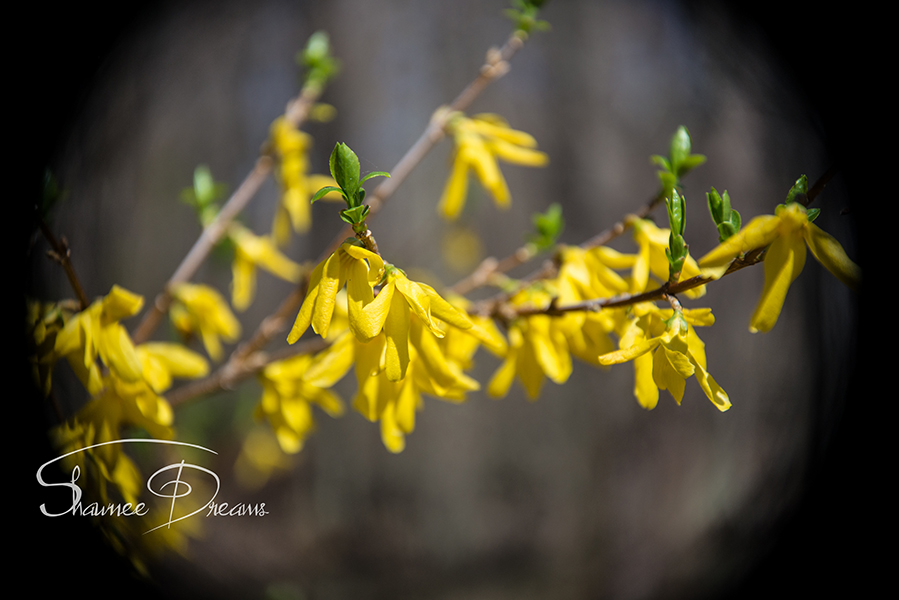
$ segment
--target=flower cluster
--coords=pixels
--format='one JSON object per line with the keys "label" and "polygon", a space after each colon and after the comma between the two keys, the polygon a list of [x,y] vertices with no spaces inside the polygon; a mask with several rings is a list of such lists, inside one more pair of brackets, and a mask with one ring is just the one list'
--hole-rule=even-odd
{"label": "flower cluster", "polygon": [[300,280],[302,268],[279,251],[273,239],[269,236],[258,236],[242,226],[232,224],[228,233],[236,248],[232,268],[233,277],[232,286],[232,303],[236,310],[243,311],[249,307],[255,295],[256,281],[256,269],[261,268],[286,281],[296,283]]}
{"label": "flower cluster", "polygon": [[[305,373],[291,376],[291,386],[302,380],[325,387],[335,382],[354,365],[358,388],[353,407],[370,421],[380,421],[383,443],[394,453],[405,447],[405,435],[413,431],[415,411],[422,407],[422,393],[455,402],[463,401],[467,392],[479,389],[479,384],[464,373],[479,342],[495,349],[503,347],[504,341],[494,327],[472,322],[465,313],[440,296],[431,286],[410,280],[403,272],[351,238],[315,268],[310,277],[308,292],[288,338],[288,343],[296,343],[311,324],[315,333],[333,340],[331,346],[303,364]],[[306,387],[307,400],[315,395]],[[279,424],[276,417],[272,422],[277,431]]]}
{"label": "flower cluster", "polygon": [[233,342],[239,338],[241,330],[240,323],[233,314],[224,298],[215,289],[203,284],[182,283],[172,289],[173,303],[170,310],[170,317],[176,329],[187,338],[199,335],[210,358],[217,361],[222,357],[221,338]]}
{"label": "flower cluster", "polygon": [[497,164],[497,159],[516,164],[528,166],[545,166],[548,162],[548,155],[535,149],[537,141],[527,133],[509,128],[503,118],[493,114],[481,114],[470,118],[458,115],[450,119],[447,128],[455,143],[452,171],[446,183],[439,205],[440,215],[449,220],[457,219],[464,205],[467,193],[469,172],[473,170],[484,188],[489,191],[500,208],[508,208],[510,204],[510,194],[505,180]]}
{"label": "flower cluster", "polygon": [[[311,225],[311,211],[310,200],[315,191],[327,186],[333,186],[337,183],[329,176],[309,173],[308,151],[312,143],[311,136],[299,130],[284,117],[280,117],[271,124],[271,141],[279,160],[277,173],[282,189],[281,201],[275,215],[272,230],[274,238],[279,245],[284,245],[289,240],[291,227],[297,233],[306,233]],[[340,197],[331,193],[331,199]]]}
{"label": "flower cluster", "polygon": [[703,275],[715,279],[724,275],[733,260],[750,251],[767,248],[764,261],[765,283],[759,302],[751,319],[749,327],[751,332],[767,332],[773,327],[779,316],[789,287],[804,267],[807,247],[818,261],[848,287],[856,290],[861,280],[861,269],[849,259],[839,242],[811,222],[808,211],[799,202],[788,202],[777,207],[774,215],[765,215],[754,218],[741,230],[701,258],[699,263]]}
{"label": "flower cluster", "polygon": [[[173,410],[161,394],[170,388],[173,378],[198,378],[208,374],[208,363],[202,356],[176,343],[154,342],[135,345],[120,321],[137,313],[143,305],[143,297],[114,285],[109,294],[78,313],[59,310],[46,311],[34,330],[43,329],[39,335],[47,337],[49,324],[55,333],[53,349],[41,362],[52,364],[65,357],[92,397],[77,413],[53,430],[53,437],[62,454],[73,452],[63,463],[70,471],[76,467],[82,475],[82,487],[90,499],[104,505],[114,498],[136,505],[142,485],[138,468],[117,442],[126,428],[140,428],[156,439],[172,439]],[[113,519],[104,524],[114,538],[139,540],[141,532],[131,531],[126,519]],[[171,543],[180,543],[177,535],[161,534]],[[61,328],[56,319],[64,319]]]}
{"label": "flower cluster", "polygon": [[660,389],[669,391],[679,405],[683,397],[686,379],[694,375],[702,390],[720,411],[727,411],[731,405],[728,396],[707,371],[704,344],[695,333],[693,326],[706,326],[715,322],[709,309],[675,311],[671,309],[664,310],[646,302],[634,306],[629,317],[620,329],[619,350],[607,353],[599,357],[600,364],[611,365],[633,361],[635,372],[634,395],[644,408],[651,409],[657,405]]}

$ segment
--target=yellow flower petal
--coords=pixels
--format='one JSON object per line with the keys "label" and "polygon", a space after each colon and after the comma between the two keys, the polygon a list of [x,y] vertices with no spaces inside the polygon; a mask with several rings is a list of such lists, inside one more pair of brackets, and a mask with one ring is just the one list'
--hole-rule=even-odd
{"label": "yellow flower petal", "polygon": [[774,326],[781,311],[789,286],[799,274],[804,266],[806,254],[806,247],[803,240],[799,235],[792,235],[778,237],[769,247],[764,260],[765,282],[761,297],[750,322],[749,331],[754,332],[767,332]]}
{"label": "yellow flower petal", "polygon": [[744,228],[698,260],[702,275],[717,279],[723,275],[734,258],[745,252],[764,247],[772,243],[777,236],[777,231],[781,220],[778,216],[764,215],[752,219]]}
{"label": "yellow flower petal", "polygon": [[463,208],[468,187],[468,177],[469,163],[456,157],[453,163],[451,173],[446,183],[438,205],[438,210],[443,217],[451,221],[456,219]]}
{"label": "yellow flower petal", "polygon": [[384,325],[384,330],[387,338],[386,355],[386,374],[389,381],[399,381],[405,377],[409,361],[409,351],[408,346],[410,323],[410,309],[409,305],[401,294],[394,294],[390,306]]}
{"label": "yellow flower petal", "polygon": [[808,223],[803,230],[805,240],[814,257],[845,285],[851,289],[857,290],[861,281],[861,270],[854,262],[850,260],[845,251],[837,240],[812,223]]}

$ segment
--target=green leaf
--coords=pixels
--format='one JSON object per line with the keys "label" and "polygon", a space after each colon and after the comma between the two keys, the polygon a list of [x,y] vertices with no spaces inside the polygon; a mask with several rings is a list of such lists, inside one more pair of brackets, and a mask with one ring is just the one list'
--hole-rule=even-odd
{"label": "green leaf", "polygon": [[734,209],[731,209],[730,220],[731,225],[735,228],[735,231],[739,231],[741,227],[741,216],[739,212]]}
{"label": "green leaf", "polygon": [[313,203],[326,195],[331,192],[342,192],[341,188],[334,186],[326,186],[317,191],[311,199],[310,203]]}
{"label": "green leaf", "polygon": [[359,183],[361,184],[374,177],[379,176],[390,178],[390,173],[383,171],[374,171],[376,172],[371,172],[362,177]]}
{"label": "green leaf", "polygon": [[304,50],[297,54],[296,61],[307,69],[306,84],[317,87],[323,87],[329,79],[333,78],[339,70],[341,63],[331,56],[329,39],[327,33],[323,31],[317,31],[310,37]]}
{"label": "green leaf", "polygon": [[677,176],[682,177],[693,169],[705,163],[707,159],[704,155],[692,154],[682,160],[677,169]]}
{"label": "green leaf", "polygon": [[370,209],[368,206],[361,205],[340,211],[341,218],[346,222],[352,224],[356,224],[363,223]]}
{"label": "green leaf", "polygon": [[820,208],[812,208],[807,210],[807,217],[809,222],[813,222],[820,214]]}
{"label": "green leaf", "polygon": [[554,203],[550,205],[545,213],[535,213],[532,218],[536,233],[529,236],[528,240],[535,246],[537,251],[542,251],[554,246],[564,226],[564,220],[562,217],[562,206],[558,203]]}
{"label": "green leaf", "polygon": [[786,204],[796,201],[796,197],[801,194],[806,196],[808,192],[808,181],[806,175],[802,175],[794,184],[788,194],[785,203]]}
{"label": "green leaf", "polygon": [[725,214],[724,202],[721,196],[713,186],[710,192],[707,193],[707,197],[709,209],[711,215],[714,223],[718,225],[726,220]]}
{"label": "green leaf", "polygon": [[681,164],[690,156],[691,150],[691,139],[688,131],[685,126],[680,126],[674,135],[671,140],[669,155],[669,159],[671,166],[671,170],[677,174],[680,170]]}
{"label": "green leaf", "polygon": [[673,234],[680,235],[684,234],[685,224],[685,200],[683,196],[678,194],[676,189],[672,189],[672,193],[671,197],[666,199],[666,204],[669,220],[670,228]]}
{"label": "green leaf", "polygon": [[651,155],[651,162],[659,166],[667,172],[671,172],[671,166],[667,158],[663,156],[659,155]]}
{"label": "green leaf", "polygon": [[356,197],[356,193],[359,188],[360,163],[355,153],[345,143],[337,143],[332,151],[329,162],[330,171],[333,177],[343,191],[345,198],[350,202],[354,201]]}

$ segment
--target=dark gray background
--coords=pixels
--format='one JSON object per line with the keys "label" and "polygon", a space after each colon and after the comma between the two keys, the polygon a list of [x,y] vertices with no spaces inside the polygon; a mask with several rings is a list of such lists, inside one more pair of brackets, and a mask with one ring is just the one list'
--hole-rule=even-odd
{"label": "dark gray background", "polygon": [[[810,258],[774,331],[752,336],[746,328],[763,281],[760,267],[721,282],[693,306],[711,306],[720,323],[699,333],[707,345],[710,371],[730,395],[735,407],[721,415],[691,381],[681,408],[663,391],[658,409],[644,412],[631,396],[632,367],[600,371],[579,363],[566,386],[547,384],[539,401],[530,405],[517,387],[501,402],[476,393],[463,407],[428,398],[403,455],[391,456],[381,445],[377,427],[351,412],[338,421],[319,413],[318,427],[292,472],[252,495],[224,476],[229,497],[272,506],[272,514],[260,520],[235,519],[210,522],[188,561],[173,561],[159,570],[166,593],[186,588],[222,597],[260,597],[271,584],[285,584],[307,597],[622,598],[687,597],[728,592],[777,539],[781,518],[789,524],[840,423],[855,351],[855,298]],[[322,98],[339,109],[335,123],[308,127],[316,140],[312,164],[322,173],[332,143],[345,140],[360,156],[364,170],[388,170],[417,137],[435,107],[452,99],[481,64],[486,47],[502,43],[509,30],[500,2],[274,2],[174,3],[143,12],[93,78],[59,92],[60,143],[50,160],[71,195],[55,216],[54,228],[69,237],[88,296],[104,295],[114,282],[151,299],[199,233],[194,216],[176,198],[198,163],[209,164],[217,178],[235,186],[249,170],[271,122],[298,88],[293,55],[315,29],[327,29],[344,70]],[[550,3],[545,13],[553,31],[536,35],[513,61],[512,71],[477,100],[471,112],[496,111],[536,137],[552,161],[547,169],[506,168],[514,211],[500,214],[478,190],[470,196],[464,222],[481,233],[488,253],[503,256],[519,245],[532,212],[561,201],[567,221],[563,242],[579,243],[643,203],[657,188],[649,154],[664,153],[674,128],[684,123],[709,162],[687,178],[688,240],[698,256],[715,244],[703,201],[709,186],[726,189],[745,218],[772,211],[801,172],[815,180],[834,160],[832,123],[810,106],[818,91],[778,59],[764,26],[716,5],[667,2],[571,2]],[[446,230],[433,211],[447,172],[449,147],[445,142],[428,157],[371,223],[384,254],[399,266],[425,269],[447,284],[456,279],[432,244]],[[221,453],[216,472],[227,474],[236,454],[235,436],[247,428],[243,416],[259,394],[252,382],[231,396],[212,399],[185,414],[178,439],[206,444]],[[852,215],[838,215],[851,202],[842,175],[824,192],[820,225],[839,239],[853,258],[859,254]],[[289,247],[296,260],[312,259],[340,225],[325,207],[315,206],[313,232]],[[241,318],[248,330],[280,302],[290,286],[260,273],[257,301]],[[69,295],[65,280],[38,257],[30,265],[36,293],[52,298]],[[269,183],[244,216],[257,233],[268,229],[277,192]],[[228,262],[210,261],[196,278],[228,289]],[[498,362],[481,353],[475,375],[485,384]],[[348,403],[356,385],[350,376],[337,388]],[[825,65],[806,63],[814,73],[830,72]]]}

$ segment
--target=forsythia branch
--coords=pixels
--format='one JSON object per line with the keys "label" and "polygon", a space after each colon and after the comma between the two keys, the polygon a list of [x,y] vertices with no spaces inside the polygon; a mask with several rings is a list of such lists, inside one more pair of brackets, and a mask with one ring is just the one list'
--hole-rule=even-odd
{"label": "forsythia branch", "polygon": [[[435,115],[422,134],[390,172],[391,177],[383,181],[366,200],[370,208],[369,216],[376,213],[427,154],[445,135],[444,129],[450,113],[466,109],[489,84],[506,74],[509,69],[509,61],[523,46],[526,36],[517,31],[511,35],[502,48],[488,51],[486,60],[479,73],[445,110]],[[305,297],[308,278],[308,273],[300,285],[285,299],[275,312],[264,320],[249,341],[239,346],[226,363],[215,373],[206,379],[176,390],[168,395],[169,401],[174,405],[216,390],[259,371],[273,360],[270,356],[261,355],[261,350],[280,332],[284,331]],[[165,291],[158,299],[152,312],[144,320],[152,318],[156,321],[146,326],[150,333],[161,318],[171,299]],[[353,236],[352,228],[348,225],[339,232],[322,254],[321,260],[334,252],[347,237]],[[293,355],[323,348],[309,348],[301,344],[291,348]],[[306,112],[313,102],[313,97],[305,106]],[[163,310],[159,309],[160,298],[164,301]],[[305,112],[296,111],[305,118]],[[145,328],[142,322],[139,331]]]}
{"label": "forsythia branch", "polygon": [[[269,155],[261,155],[253,169],[231,196],[211,224],[204,229],[200,236],[167,283],[139,324],[132,337],[137,344],[147,340],[159,324],[172,302],[171,290],[175,285],[189,281],[217,243],[226,232],[230,223],[246,206],[255,195],[272,171],[274,162]],[[321,92],[321,86],[304,86],[300,95],[289,103],[284,117],[297,127],[304,121]]]}

